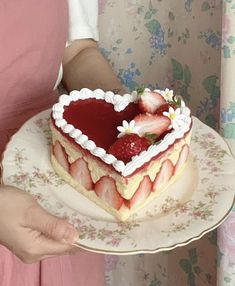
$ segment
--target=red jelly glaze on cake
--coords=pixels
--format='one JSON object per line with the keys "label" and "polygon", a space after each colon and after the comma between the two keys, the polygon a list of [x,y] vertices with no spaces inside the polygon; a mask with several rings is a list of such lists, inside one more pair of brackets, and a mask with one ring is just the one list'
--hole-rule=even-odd
{"label": "red jelly glaze on cake", "polygon": [[117,127],[122,125],[122,120],[130,121],[140,112],[139,108],[137,104],[131,103],[121,112],[116,112],[112,104],[108,103],[103,100],[91,99],[87,99],[69,103],[69,107],[64,107],[64,113],[63,117],[68,123],[73,125],[76,129],[80,129],[82,133],[87,135],[89,139],[94,141],[97,147],[103,148],[106,150],[116,141],[118,133]]}

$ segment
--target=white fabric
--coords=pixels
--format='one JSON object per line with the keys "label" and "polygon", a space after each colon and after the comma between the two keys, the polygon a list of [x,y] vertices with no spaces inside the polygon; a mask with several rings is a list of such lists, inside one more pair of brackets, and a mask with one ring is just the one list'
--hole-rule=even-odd
{"label": "white fabric", "polygon": [[98,1],[96,0],[68,0],[69,12],[69,30],[68,41],[72,41],[76,39],[91,38],[97,41],[98,41],[98,27],[97,29],[98,23]]}
{"label": "white fabric", "polygon": [[[68,40],[66,46],[70,45],[73,41],[77,39],[81,39],[90,38],[98,41],[99,37],[98,32],[98,0],[68,0],[69,19],[69,23]],[[63,72],[62,63],[58,72],[58,75],[54,88],[55,90],[62,80]]]}

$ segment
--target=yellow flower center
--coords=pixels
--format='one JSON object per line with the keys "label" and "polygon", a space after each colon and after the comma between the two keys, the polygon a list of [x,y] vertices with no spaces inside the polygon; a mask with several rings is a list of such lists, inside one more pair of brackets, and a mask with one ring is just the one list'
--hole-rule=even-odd
{"label": "yellow flower center", "polygon": [[170,118],[171,120],[175,120],[176,119],[176,115],[177,114],[174,113],[170,114]]}

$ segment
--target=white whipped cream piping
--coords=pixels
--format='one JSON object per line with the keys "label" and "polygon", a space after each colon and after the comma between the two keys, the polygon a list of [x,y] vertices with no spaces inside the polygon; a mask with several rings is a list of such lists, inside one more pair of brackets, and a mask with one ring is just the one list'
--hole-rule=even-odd
{"label": "white whipped cream piping", "polygon": [[76,129],[63,118],[64,106],[69,106],[70,102],[91,98],[100,99],[105,101],[114,105],[114,110],[118,112],[123,110],[132,102],[137,102],[137,93],[132,91],[132,94],[126,94],[122,96],[117,95],[110,91],[105,92],[100,89],[92,90],[85,88],[78,91],[74,90],[68,95],[64,94],[59,97],[59,102],[53,105],[52,110],[52,117],[55,121],[55,125],[72,138],[78,144],[95,156],[98,157],[107,164],[112,165],[116,171],[120,172],[124,177],[129,175],[156,156],[161,152],[165,151],[172,144],[178,139],[182,138],[186,132],[188,132],[190,128],[191,122],[190,112],[188,108],[185,108],[184,113],[186,117],[184,124],[178,129],[173,131],[165,136],[163,140],[157,145],[151,145],[147,150],[142,152],[137,156],[133,157],[131,161],[126,164],[96,145],[94,141],[90,140],[80,129]]}

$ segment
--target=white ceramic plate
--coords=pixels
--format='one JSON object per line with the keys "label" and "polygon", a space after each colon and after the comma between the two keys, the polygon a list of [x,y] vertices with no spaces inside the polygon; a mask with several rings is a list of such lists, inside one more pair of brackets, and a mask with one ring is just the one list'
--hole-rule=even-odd
{"label": "white ceramic plate", "polygon": [[233,207],[235,188],[235,162],[225,142],[217,133],[197,119],[193,117],[193,132],[191,148],[191,157],[183,175],[153,202],[136,215],[124,223],[118,222],[111,216],[84,197],[75,191],[54,173],[49,158],[50,132],[48,123],[50,110],[38,114],[27,122],[12,138],[5,151],[2,164],[3,170],[2,178],[4,183],[14,185],[21,188],[35,196],[41,205],[50,212],[61,217],[67,217],[80,230],[80,239],[76,245],[91,251],[103,253],[118,254],[152,253],[165,250],[169,250],[188,243],[199,238],[222,223]]}

